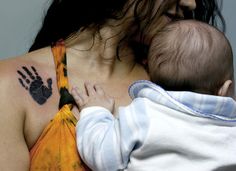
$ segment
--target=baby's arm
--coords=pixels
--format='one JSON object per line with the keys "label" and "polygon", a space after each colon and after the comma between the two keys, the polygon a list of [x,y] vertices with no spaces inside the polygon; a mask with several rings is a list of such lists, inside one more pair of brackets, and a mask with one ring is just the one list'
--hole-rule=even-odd
{"label": "baby's arm", "polygon": [[[110,98],[107,97],[100,87],[89,85],[91,84],[85,84],[86,89],[88,93],[80,93],[77,91],[73,90],[72,93],[77,102],[79,107],[81,107],[80,118],[76,128],[77,144],[79,151],[81,157],[84,161],[92,170],[103,171],[110,171],[122,169],[126,168],[128,163],[130,154],[136,145],[136,144],[141,142],[143,138],[146,133],[144,128],[145,124],[136,122],[134,121],[143,122],[143,120],[134,119],[130,118],[131,116],[130,112],[134,110],[132,105],[124,108],[120,109],[119,117],[117,120],[110,112],[114,103],[109,100]],[[101,104],[103,107],[97,106]],[[129,115],[129,119],[125,118]],[[136,126],[140,125],[140,127]]]}

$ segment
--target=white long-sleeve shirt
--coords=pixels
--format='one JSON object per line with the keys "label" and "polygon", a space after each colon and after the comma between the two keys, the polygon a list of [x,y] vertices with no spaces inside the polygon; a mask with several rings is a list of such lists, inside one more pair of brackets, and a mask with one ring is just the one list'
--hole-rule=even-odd
{"label": "white long-sleeve shirt", "polygon": [[141,171],[181,171],[185,170],[198,171],[211,171],[216,170],[222,167],[227,168],[228,166],[236,170],[236,103],[232,98],[198,94],[190,92],[181,92],[165,91],[160,87],[148,81],[138,81],[131,86],[129,90],[130,95],[135,100],[128,106],[124,107],[120,107],[117,119],[106,109],[98,106],[86,108],[80,112],[80,119],[77,125],[77,143],[80,154],[85,163],[95,171],[114,171],[118,170]]}

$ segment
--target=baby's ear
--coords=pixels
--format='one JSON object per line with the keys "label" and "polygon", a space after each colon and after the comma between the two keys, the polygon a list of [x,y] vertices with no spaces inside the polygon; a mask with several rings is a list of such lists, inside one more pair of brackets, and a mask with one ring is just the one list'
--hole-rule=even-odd
{"label": "baby's ear", "polygon": [[228,96],[230,92],[230,89],[232,85],[232,80],[226,80],[223,85],[222,85],[218,91],[218,95],[221,96]]}

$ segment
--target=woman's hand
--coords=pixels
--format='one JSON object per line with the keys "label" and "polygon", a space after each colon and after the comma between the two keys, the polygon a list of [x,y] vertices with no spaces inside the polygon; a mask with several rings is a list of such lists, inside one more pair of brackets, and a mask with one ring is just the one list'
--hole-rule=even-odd
{"label": "woman's hand", "polygon": [[103,107],[107,109],[111,112],[113,112],[114,108],[114,99],[106,95],[103,89],[98,85],[94,85],[88,82],[84,82],[86,83],[84,84],[86,92],[81,92],[77,87],[73,88],[71,93],[73,96],[78,106],[80,111],[85,108],[88,107],[95,106],[99,106]]}

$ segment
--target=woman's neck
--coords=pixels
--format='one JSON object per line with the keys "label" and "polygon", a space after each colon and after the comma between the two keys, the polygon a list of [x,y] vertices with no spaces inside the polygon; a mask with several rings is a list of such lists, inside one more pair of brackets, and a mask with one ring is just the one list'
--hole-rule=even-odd
{"label": "woman's neck", "polygon": [[123,44],[119,50],[119,60],[117,54],[117,48],[120,42],[124,35],[119,27],[109,26],[111,27],[103,27],[99,33],[93,31],[88,29],[80,33],[74,37],[66,41],[67,49],[68,53],[71,57],[70,61],[73,61],[73,64],[84,63],[88,67],[90,71],[94,69],[95,73],[100,71],[103,73],[108,73],[104,75],[110,76],[113,72],[130,72],[136,64],[134,60],[134,56],[131,49],[127,46]]}

